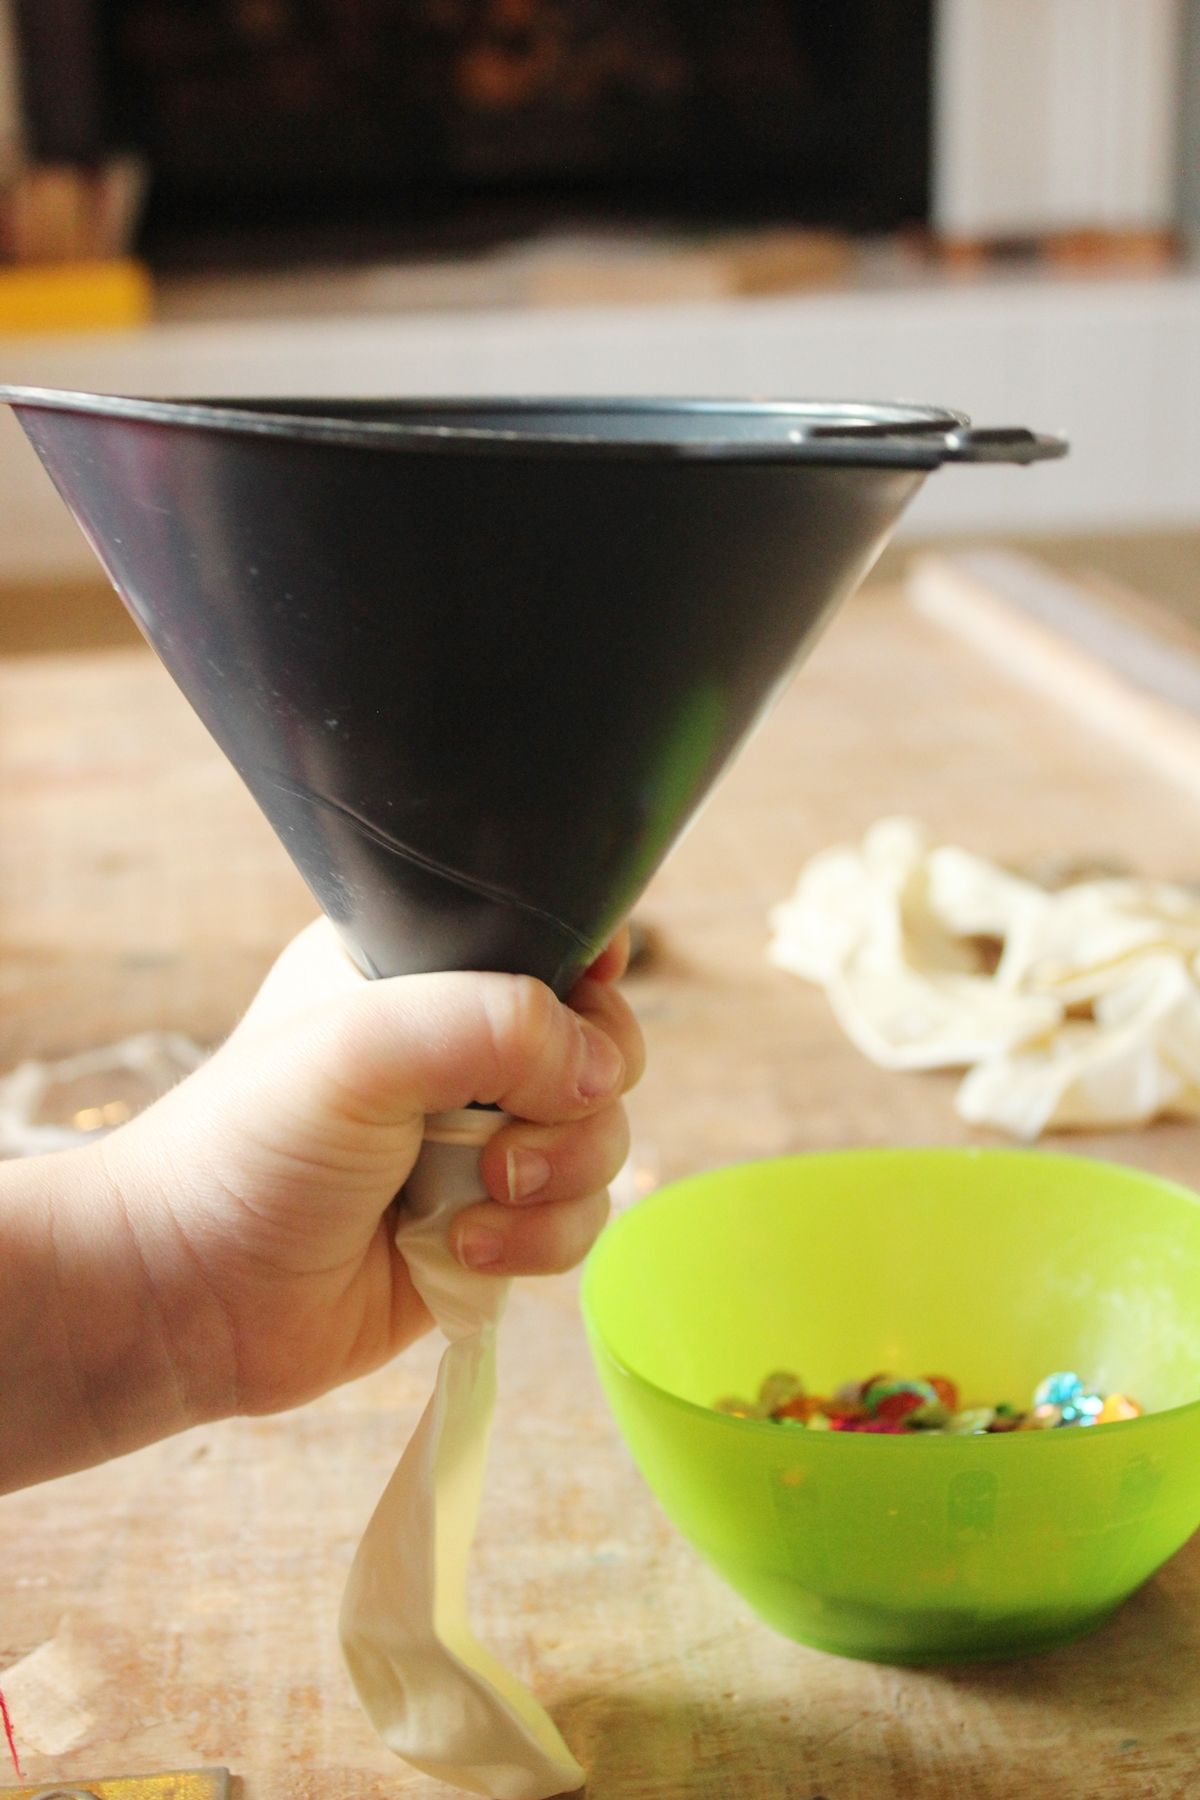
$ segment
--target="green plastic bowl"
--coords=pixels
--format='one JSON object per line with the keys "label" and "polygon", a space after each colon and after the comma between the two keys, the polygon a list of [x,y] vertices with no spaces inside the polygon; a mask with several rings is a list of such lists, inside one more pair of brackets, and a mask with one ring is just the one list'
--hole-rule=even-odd
{"label": "green plastic bowl", "polygon": [[[595,1360],[614,1414],[646,1480],[677,1527],[765,1621],[789,1637],[831,1652],[890,1663],[942,1662],[1032,1653],[1091,1631],[1180,1547],[1200,1522],[1200,1198],[1136,1170],[1074,1157],[991,1150],[890,1150],[804,1156],[726,1168],[666,1187],[608,1227],[584,1272],[584,1311]],[[754,1391],[774,1368],[794,1368],[815,1392],[879,1369],[952,1375],[968,1402],[1027,1401],[1039,1378],[1069,1368],[1102,1390],[1132,1393],[1152,1412],[1121,1424],[975,1437],[914,1437],[810,1432],[712,1412],[715,1397]]]}

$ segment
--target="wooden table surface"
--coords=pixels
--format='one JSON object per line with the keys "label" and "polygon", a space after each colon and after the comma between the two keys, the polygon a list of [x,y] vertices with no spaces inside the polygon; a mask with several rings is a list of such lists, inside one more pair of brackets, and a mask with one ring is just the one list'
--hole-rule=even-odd
{"label": "wooden table surface", "polygon": [[[664,1522],[619,1443],[586,1358],[571,1278],[519,1287],[505,1334],[498,1433],[472,1585],[480,1634],[538,1688],[589,1772],[596,1800],[739,1795],[751,1800],[1165,1800],[1200,1795],[1200,1539],[1193,1542],[1094,1639],[1034,1661],[957,1670],[902,1671],[841,1661],[794,1645],[762,1627]],[[1194,799],[1105,737],[1063,716],[883,590],[849,607],[652,888],[639,914],[657,933],[657,959],[629,985],[651,1043],[651,1069],[632,1104],[637,1178],[644,1184],[736,1158],[839,1145],[970,1140],[952,1109],[953,1078],[889,1075],[866,1064],[836,1030],[821,996],[765,962],[766,914],[810,853],[896,811],[922,816],[941,837],[1017,863],[1065,851],[1116,855],[1149,872],[1200,875]],[[388,1370],[290,1416],[207,1427],[119,1462],[0,1502],[0,1664],[30,1778],[44,1781],[223,1762],[242,1778],[245,1800],[336,1800],[449,1793],[398,1763],[372,1738],[341,1670],[334,1627],[340,1590],[358,1534],[427,1394],[436,1351],[427,1343]],[[218,1038],[278,946],[313,910],[282,852],[157,665],[139,650],[13,660],[0,667],[0,1062],[85,1048],[152,1025]],[[1072,1139],[1067,1147],[1117,1157],[1200,1184],[1200,1128],[1166,1124],[1138,1134]]]}

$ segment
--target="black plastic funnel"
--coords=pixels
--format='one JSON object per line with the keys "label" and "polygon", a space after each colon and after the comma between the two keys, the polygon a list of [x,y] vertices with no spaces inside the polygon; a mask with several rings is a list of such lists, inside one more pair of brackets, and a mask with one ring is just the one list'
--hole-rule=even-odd
{"label": "black plastic funnel", "polygon": [[0,388],[149,641],[246,782],[361,967],[372,975],[473,966],[536,974],[564,995],[632,903],[801,652],[871,564],[926,474],[947,460],[1037,461],[1065,447],[1023,431],[973,432],[961,416],[925,407],[671,402],[166,402]]}

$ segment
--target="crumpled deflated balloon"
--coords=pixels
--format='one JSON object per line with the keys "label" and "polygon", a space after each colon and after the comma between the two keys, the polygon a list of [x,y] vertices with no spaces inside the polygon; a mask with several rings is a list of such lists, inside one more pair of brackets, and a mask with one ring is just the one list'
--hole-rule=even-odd
{"label": "crumpled deflated balloon", "polygon": [[955,1102],[962,1117],[1030,1141],[1051,1128],[1127,1128],[1166,1114],[1200,1117],[1200,893],[1164,882],[1128,879],[1087,880],[1053,893],[961,848],[932,845],[922,826],[908,819],[889,819],[872,826],[859,846],[839,846],[820,853],[803,868],[792,897],[772,910],[770,957],[775,964],[823,986],[841,1026],[866,1056],[884,1067],[907,1070],[966,1068]]}
{"label": "crumpled deflated balloon", "polygon": [[451,1252],[447,1228],[457,1212],[482,1196],[478,1167],[480,1148],[507,1119],[502,1113],[466,1110],[427,1119],[423,1150],[406,1188],[397,1241],[417,1290],[447,1339],[434,1394],[363,1535],[348,1580],[339,1621],[342,1646],[349,1673],[368,1717],[391,1750],[428,1775],[493,1800],[541,1800],[580,1788],[586,1778],[549,1717],[529,1691],[475,1639],[467,1619],[467,1564],[478,1512],[495,1394],[496,1333],[511,1283],[503,1278],[465,1270]]}

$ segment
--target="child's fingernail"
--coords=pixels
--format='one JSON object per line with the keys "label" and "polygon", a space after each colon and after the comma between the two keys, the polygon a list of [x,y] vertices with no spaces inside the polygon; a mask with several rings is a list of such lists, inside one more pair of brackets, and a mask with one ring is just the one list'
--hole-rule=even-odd
{"label": "child's fingernail", "polygon": [[511,1149],[506,1156],[507,1187],[510,1199],[519,1200],[531,1196],[546,1186],[551,1176],[551,1166],[547,1158],[535,1149]]}
{"label": "child's fingernail", "polygon": [[585,1058],[578,1080],[578,1088],[581,1096],[587,1099],[598,1098],[614,1089],[621,1077],[624,1066],[623,1059],[615,1044],[603,1031],[593,1027],[585,1031]]}
{"label": "child's fingernail", "polygon": [[467,1267],[478,1269],[494,1266],[501,1260],[504,1248],[504,1239],[497,1233],[482,1227],[472,1227],[462,1233],[459,1243],[459,1258]]}

